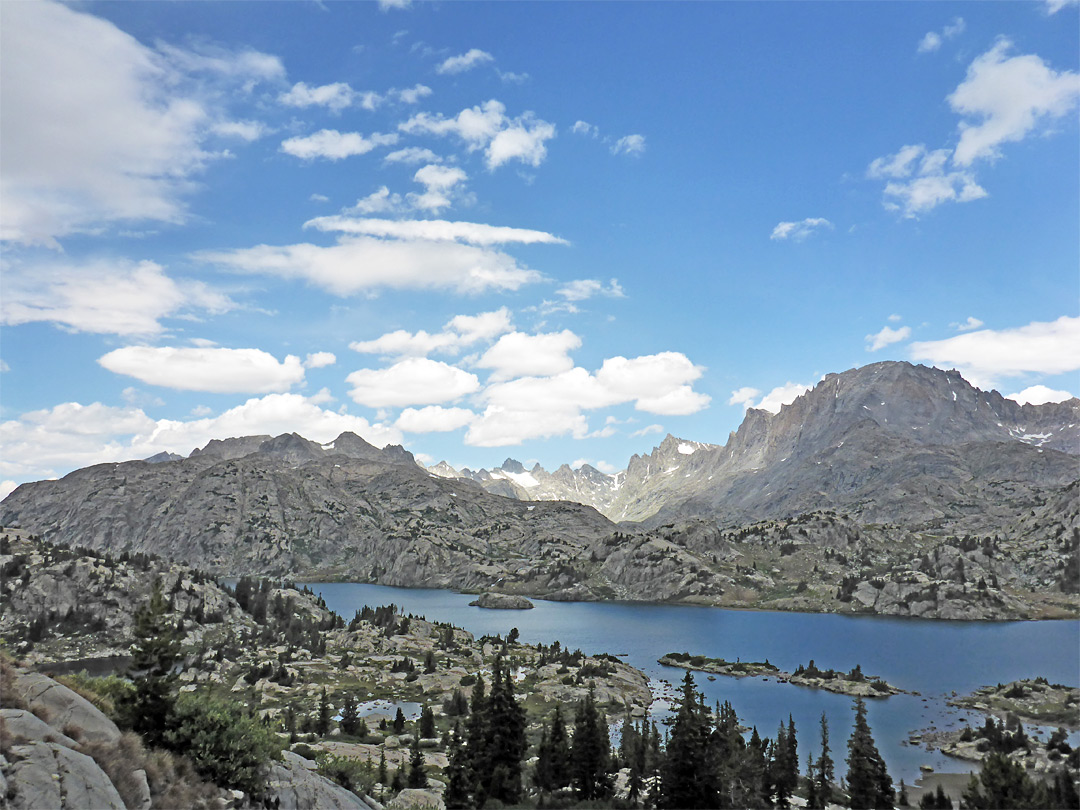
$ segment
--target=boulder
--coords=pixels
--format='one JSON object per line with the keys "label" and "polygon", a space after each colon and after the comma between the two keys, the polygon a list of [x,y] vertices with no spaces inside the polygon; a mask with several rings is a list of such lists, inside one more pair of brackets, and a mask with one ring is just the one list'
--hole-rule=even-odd
{"label": "boulder", "polygon": [[7,745],[16,744],[23,742],[53,742],[75,750],[79,744],[71,738],[55,729],[30,712],[19,709],[0,709],[0,734]]}
{"label": "boulder", "polygon": [[43,808],[54,808],[58,810],[127,810],[118,792],[108,777],[90,757],[55,743],[36,742],[12,747],[9,754],[13,762],[8,772],[8,793],[12,810],[39,810]]}
{"label": "boulder", "polygon": [[441,796],[433,791],[413,788],[408,788],[403,790],[386,805],[386,810],[445,810],[445,804]]}
{"label": "boulder", "polygon": [[314,807],[323,810],[373,810],[370,805],[348,790],[309,770],[286,754],[281,763],[274,763],[270,768],[266,798],[272,803],[276,798],[278,810],[307,810]]}
{"label": "boulder", "polygon": [[14,689],[35,714],[43,714],[49,725],[62,731],[69,727],[78,729],[78,737],[81,741],[115,743],[121,738],[121,732],[113,722],[90,702],[70,689],[40,673],[31,672],[18,675],[14,683]]}

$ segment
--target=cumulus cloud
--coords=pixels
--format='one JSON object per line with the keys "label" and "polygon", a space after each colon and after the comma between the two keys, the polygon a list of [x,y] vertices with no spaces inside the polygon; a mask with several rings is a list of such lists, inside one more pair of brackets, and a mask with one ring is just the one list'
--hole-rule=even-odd
{"label": "cumulus cloud", "polygon": [[459,185],[464,183],[468,179],[465,171],[457,167],[449,167],[437,164],[429,164],[418,169],[414,176],[414,181],[425,186],[425,192],[421,194],[410,194],[409,199],[414,207],[435,213],[451,204],[451,198]]}
{"label": "cumulus cloud", "polygon": [[952,323],[949,325],[958,331],[969,331],[980,328],[984,325],[984,322],[970,315],[964,323]]}
{"label": "cumulus cloud", "polygon": [[281,93],[278,98],[279,102],[288,106],[304,108],[311,106],[322,106],[334,113],[339,113],[352,104],[357,96],[356,92],[346,83],[339,82],[320,86],[310,86],[303,82],[297,82],[289,91]]}
{"label": "cumulus cloud", "polygon": [[658,424],[651,424],[631,433],[631,437],[642,437],[647,435],[664,433],[664,429],[662,425]]}
{"label": "cumulus cloud", "polygon": [[468,71],[480,65],[494,61],[494,57],[489,53],[476,48],[472,48],[464,54],[450,57],[446,59],[436,67],[436,72],[440,74],[457,74]]}
{"label": "cumulus cloud", "polygon": [[1080,317],[1064,316],[1052,322],[1033,322],[1024,326],[1000,330],[981,329],[941,340],[912,343],[909,349],[911,360],[928,362],[940,367],[955,367],[973,384],[983,389],[993,388],[1001,378],[1017,377],[1032,373],[1041,374],[1059,374],[1080,370]]}
{"label": "cumulus cloud", "polygon": [[332,129],[323,129],[309,136],[298,136],[282,141],[281,151],[304,160],[312,160],[319,158],[335,161],[352,156],[365,154],[380,146],[394,145],[399,137],[393,133],[387,134],[375,133],[368,137],[356,132],[343,133]]}
{"label": "cumulus cloud", "polygon": [[175,223],[186,219],[185,195],[195,187],[191,178],[215,157],[201,145],[228,116],[214,104],[237,95],[233,92],[214,95],[201,90],[219,82],[241,92],[259,81],[277,80],[285,73],[278,58],[256,52],[206,48],[203,53],[161,45],[151,50],[109,22],[63,3],[37,2],[6,6],[0,34],[0,73],[3,77],[4,114],[0,119],[0,224],[0,239],[57,247],[57,237],[123,222],[155,221]]}
{"label": "cumulus cloud", "polygon": [[767,394],[753,407],[773,413],[778,413],[784,405],[789,404],[812,387],[799,383],[788,382],[784,385],[774,388]]}
{"label": "cumulus cloud", "polygon": [[617,357],[606,359],[595,375],[579,367],[547,377],[525,377],[489,385],[478,397],[486,406],[482,414],[470,426],[465,439],[466,443],[477,446],[498,446],[520,444],[523,440],[563,435],[584,438],[589,435],[587,419],[582,411],[632,402],[638,410],[660,414],[683,415],[699,411],[708,405],[710,397],[693,391],[689,384],[700,377],[703,370],[680,353],[666,352],[637,358]]}
{"label": "cumulus cloud", "polygon": [[455,135],[462,140],[470,151],[485,149],[486,165],[490,171],[513,160],[517,160],[527,165],[538,166],[546,156],[545,142],[556,136],[555,126],[537,118],[530,111],[516,118],[509,118],[505,113],[505,105],[496,100],[490,100],[482,104],[462,111],[453,119],[421,112],[399,125],[399,129],[408,134]]}
{"label": "cumulus cloud", "polygon": [[866,336],[867,350],[871,352],[875,352],[889,345],[908,339],[911,335],[911,331],[910,327],[905,326],[895,329],[885,326],[879,332]]}
{"label": "cumulus cloud", "polygon": [[805,239],[816,231],[823,228],[832,229],[833,225],[830,221],[824,218],[808,218],[797,222],[780,222],[774,228],[770,236],[770,240],[781,240],[792,239],[796,241],[801,241]]}
{"label": "cumulus cloud", "polygon": [[[401,210],[404,204],[400,195],[391,192],[385,185],[366,197],[358,199],[355,205],[344,210],[346,214],[365,214],[394,212]],[[325,217],[321,220],[330,220],[339,219],[339,217]],[[320,220],[313,220],[305,224],[306,227]]]}
{"label": "cumulus cloud", "polygon": [[388,153],[384,158],[384,162],[409,164],[428,163],[436,163],[441,161],[442,158],[429,149],[418,147],[407,147]]}
{"label": "cumulus cloud", "polygon": [[347,430],[356,433],[377,447],[402,442],[402,433],[395,427],[372,423],[363,418],[321,408],[315,398],[288,393],[277,393],[251,399],[218,415],[188,420],[153,420],[138,408],[117,408],[98,404],[65,403],[50,409],[26,413],[16,419],[0,423],[0,438],[5,448],[0,470],[5,475],[26,480],[53,476],[92,464],[145,458],[164,451],[186,455],[212,440],[245,435],[277,435],[294,431],[314,441],[328,442]]}
{"label": "cumulus cloud", "polygon": [[470,424],[476,416],[471,410],[460,408],[445,408],[436,404],[419,409],[411,408],[404,409],[395,423],[395,427],[405,432],[412,433],[447,432],[457,430]]}
{"label": "cumulus cloud", "polygon": [[300,279],[343,297],[361,292],[382,289],[447,289],[462,293],[475,293],[490,290],[514,290],[541,279],[540,274],[522,266],[512,257],[500,251],[469,245],[426,239],[402,240],[362,237],[341,237],[336,245],[325,247],[307,243],[279,246],[264,245],[227,251],[206,251],[194,254],[199,260],[238,272],[267,274],[289,279]]}
{"label": "cumulus cloud", "polygon": [[304,362],[304,368],[323,368],[335,364],[337,360],[336,356],[330,352],[323,351],[308,354]]}
{"label": "cumulus cloud", "polygon": [[594,138],[598,137],[599,133],[598,127],[582,120],[576,121],[571,130],[574,134],[579,134],[593,137]]}
{"label": "cumulus cloud", "polygon": [[413,357],[401,361],[386,369],[362,369],[349,374],[346,380],[352,387],[349,393],[352,399],[359,404],[375,408],[436,404],[453,401],[480,389],[479,379],[475,375],[448,364],[420,357]]}
{"label": "cumulus cloud", "polygon": [[257,349],[195,348],[132,346],[115,350],[99,358],[98,363],[109,371],[133,377],[145,383],[180,390],[222,393],[260,393],[283,392],[304,379],[304,368],[298,356],[289,355],[280,363],[273,355]]}
{"label": "cumulus cloud", "polygon": [[415,333],[399,330],[385,334],[375,340],[351,342],[349,347],[356,352],[395,356],[425,356],[434,352],[457,353],[460,349],[482,341],[488,341],[512,329],[509,311],[504,307],[497,310],[472,316],[460,315],[453,318],[445,325],[442,332],[432,335],[422,329]]}
{"label": "cumulus cloud", "polygon": [[612,145],[611,150],[612,154],[619,155],[639,156],[645,153],[646,148],[645,137],[640,134],[631,134],[620,138]]}
{"label": "cumulus cloud", "polygon": [[198,281],[170,278],[161,266],[149,261],[135,262],[128,260],[92,260],[81,262],[49,262],[24,266],[8,266],[4,268],[4,294],[0,304],[0,322],[10,325],[38,322],[49,322],[73,331],[132,336],[160,334],[163,330],[160,320],[164,318],[201,312],[219,314],[233,309],[236,305],[229,297]]}
{"label": "cumulus cloud", "polygon": [[960,125],[960,139],[952,159],[958,166],[970,166],[975,159],[999,157],[1001,144],[1022,139],[1042,124],[1072,113],[1080,96],[1080,74],[1072,71],[1055,71],[1036,55],[1009,55],[1013,45],[1008,39],[1000,39],[991,50],[976,58],[969,67],[966,78],[947,99],[953,110],[976,121],[963,121]]}
{"label": "cumulus cloud", "polygon": [[[435,241],[453,241],[482,246],[513,243],[526,244],[568,244],[565,240],[548,233],[534,230],[459,221],[427,220],[354,219],[338,216],[327,216],[309,220],[304,226],[327,232],[333,232],[401,239],[419,239]],[[381,188],[377,195],[384,196]]]}
{"label": "cumulus cloud", "polygon": [[1055,14],[1064,8],[1071,5],[1077,5],[1080,1],[1080,0],[1045,0],[1045,7],[1047,14],[1051,15]]}
{"label": "cumulus cloud", "polygon": [[1037,405],[1049,403],[1056,403],[1066,401],[1075,397],[1070,392],[1063,390],[1055,390],[1041,384],[1028,387],[1019,392],[1007,395],[1005,397],[1021,404],[1028,404]]}
{"label": "cumulus cloud", "polygon": [[394,96],[402,103],[407,104],[416,104],[421,99],[431,95],[433,91],[430,87],[418,83],[413,88],[400,89],[391,91]]}
{"label": "cumulus cloud", "polygon": [[570,281],[556,290],[556,294],[570,302],[586,300],[597,295],[618,298],[625,297],[625,293],[617,280],[612,278],[606,287],[599,280],[591,279],[583,279]]}
{"label": "cumulus cloud", "polygon": [[945,26],[940,33],[932,31],[927,33],[920,41],[917,49],[918,53],[924,53],[937,51],[946,40],[952,39],[964,31],[966,27],[965,21],[960,17],[956,17],[952,23]]}
{"label": "cumulus cloud", "polygon": [[972,167],[979,161],[992,161],[1000,157],[1003,144],[1022,140],[1030,134],[1045,132],[1054,121],[1074,112],[1080,97],[1080,74],[1073,71],[1056,71],[1036,54],[1012,55],[1013,44],[1003,37],[990,50],[976,58],[969,66],[964,80],[947,98],[950,108],[964,119],[958,123],[959,139],[955,150],[943,149],[930,150],[923,144],[905,146],[895,154],[874,159],[868,167],[867,177],[888,180],[884,191],[886,208],[900,212],[905,218],[913,218],[946,202],[968,202],[988,196],[977,180]]}
{"label": "cumulus cloud", "polygon": [[758,389],[751,387],[742,387],[732,392],[731,396],[728,401],[728,405],[742,405],[746,408],[753,407],[753,401],[756,397],[760,396],[762,392]]}
{"label": "cumulus cloud", "polygon": [[252,142],[266,135],[270,131],[263,122],[253,121],[221,121],[211,126],[211,131],[219,136],[237,138],[246,142]]}
{"label": "cumulus cloud", "polygon": [[526,376],[551,376],[571,369],[575,365],[568,354],[582,346],[581,339],[571,331],[565,330],[561,332],[531,335],[519,332],[513,332],[504,335],[480,357],[476,364],[478,368],[492,369],[491,381],[497,381]]}

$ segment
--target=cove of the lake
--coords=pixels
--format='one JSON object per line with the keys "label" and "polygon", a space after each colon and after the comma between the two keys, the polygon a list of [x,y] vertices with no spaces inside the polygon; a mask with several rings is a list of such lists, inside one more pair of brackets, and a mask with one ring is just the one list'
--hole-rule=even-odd
{"label": "cove of the lake", "polygon": [[[862,616],[749,611],[702,607],[628,603],[572,603],[535,600],[532,610],[487,610],[467,605],[476,597],[444,590],[398,588],[354,583],[308,583],[346,622],[364,605],[396,604],[402,612],[451,623],[475,634],[505,635],[516,626],[523,642],[550,644],[556,640],[569,649],[616,654],[651,677],[678,685],[685,671],[658,665],[657,658],[668,652],[683,651],[731,660],[768,661],[789,672],[813,658],[819,667],[848,671],[858,663],[865,672],[918,695],[903,694],[868,702],[868,719],[894,781],[914,782],[924,764],[945,772],[967,772],[974,766],[906,743],[910,732],[936,726],[938,730],[955,727],[964,717],[980,723],[978,716],[946,705],[953,692],[962,695],[984,685],[1041,676],[1053,683],[1080,685],[1080,621],[992,622],[933,621]],[[842,774],[853,714],[850,697],[781,683],[774,679],[718,677],[711,682],[704,673],[695,673],[695,680],[710,701],[730,701],[743,723],[771,736],[790,713],[798,731],[800,760],[818,750],[820,714],[827,714],[833,755]]]}

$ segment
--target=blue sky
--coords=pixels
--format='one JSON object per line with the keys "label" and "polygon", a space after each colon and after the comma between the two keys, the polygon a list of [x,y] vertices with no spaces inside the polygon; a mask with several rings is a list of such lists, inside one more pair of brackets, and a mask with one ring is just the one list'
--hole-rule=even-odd
{"label": "blue sky", "polygon": [[402,443],[424,460],[490,468],[509,456],[549,467],[586,461],[612,472],[669,433],[722,444],[750,406],[775,410],[828,373],[891,358],[959,369],[974,383],[1031,402],[1059,400],[1080,392],[1079,41],[1076,3],[1014,3],[5,3],[0,5],[2,314],[3,489],[93,463],[190,450],[214,437],[293,431],[322,442],[351,429],[377,444]]}

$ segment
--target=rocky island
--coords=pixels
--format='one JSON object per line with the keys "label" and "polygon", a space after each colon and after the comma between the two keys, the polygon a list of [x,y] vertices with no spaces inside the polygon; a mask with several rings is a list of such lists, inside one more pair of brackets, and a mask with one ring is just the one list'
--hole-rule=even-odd
{"label": "rocky island", "polygon": [[800,666],[792,673],[785,672],[769,662],[731,662],[721,658],[712,658],[684,653],[667,653],[657,661],[661,664],[691,670],[736,677],[759,676],[775,676],[778,681],[811,688],[818,688],[855,697],[884,698],[905,691],[887,683],[881,678],[863,675],[859,664],[848,673],[818,669],[812,659],[807,667]]}
{"label": "rocky island", "polygon": [[469,605],[487,609],[514,610],[526,610],[535,608],[533,603],[525,597],[512,595],[488,592],[469,603]]}
{"label": "rocky island", "polygon": [[981,687],[971,694],[950,700],[950,705],[972,709],[1004,719],[1012,715],[1027,723],[1048,726],[1059,726],[1069,729],[1080,729],[1080,688],[1057,684],[1050,684],[1045,678],[1037,677],[1008,683]]}

